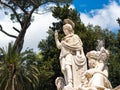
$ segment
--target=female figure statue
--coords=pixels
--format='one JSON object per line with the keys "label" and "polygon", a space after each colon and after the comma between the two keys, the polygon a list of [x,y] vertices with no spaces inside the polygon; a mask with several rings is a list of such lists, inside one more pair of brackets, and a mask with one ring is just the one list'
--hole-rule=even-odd
{"label": "female figure statue", "polygon": [[58,38],[58,33],[59,32],[55,31],[55,37],[56,45],[58,49],[61,49],[60,57],[59,58],[60,60],[61,70],[64,76],[66,86],[68,86],[72,87],[77,88],[78,86],[81,82],[81,80],[80,80],[82,75],[87,69],[86,58],[84,54],[83,48],[83,44],[81,40],[78,35],[74,34],[74,29],[73,31],[74,23],[69,19],[65,19],[65,25],[63,25],[63,30],[65,35],[66,35],[61,41],[61,43]]}

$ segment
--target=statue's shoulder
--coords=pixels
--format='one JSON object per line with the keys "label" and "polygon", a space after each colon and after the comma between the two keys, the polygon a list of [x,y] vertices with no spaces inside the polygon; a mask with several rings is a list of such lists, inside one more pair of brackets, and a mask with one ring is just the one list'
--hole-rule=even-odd
{"label": "statue's shoulder", "polygon": [[80,37],[76,34],[74,34],[73,37],[78,38]]}
{"label": "statue's shoulder", "polygon": [[81,38],[76,34],[74,34],[73,38],[74,36],[74,39],[82,41],[81,40]]}

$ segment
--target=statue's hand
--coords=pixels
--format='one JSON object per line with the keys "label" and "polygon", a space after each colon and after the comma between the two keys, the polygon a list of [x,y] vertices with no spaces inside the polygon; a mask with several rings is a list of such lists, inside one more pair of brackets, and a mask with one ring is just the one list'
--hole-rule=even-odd
{"label": "statue's hand", "polygon": [[84,74],[87,78],[91,78],[92,77],[94,73],[94,69],[91,69],[87,70]]}
{"label": "statue's hand", "polygon": [[55,39],[58,39],[58,33],[56,29],[54,36],[55,36]]}

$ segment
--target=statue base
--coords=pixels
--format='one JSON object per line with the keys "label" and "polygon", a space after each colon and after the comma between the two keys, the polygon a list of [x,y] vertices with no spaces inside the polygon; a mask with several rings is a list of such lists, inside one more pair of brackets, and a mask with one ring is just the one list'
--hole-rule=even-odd
{"label": "statue base", "polygon": [[68,86],[64,86],[63,90],[77,90],[73,88],[74,87]]}

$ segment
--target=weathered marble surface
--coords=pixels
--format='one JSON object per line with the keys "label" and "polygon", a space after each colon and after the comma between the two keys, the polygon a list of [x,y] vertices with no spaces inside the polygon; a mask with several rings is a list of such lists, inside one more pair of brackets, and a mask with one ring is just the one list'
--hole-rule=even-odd
{"label": "weathered marble surface", "polygon": [[81,78],[86,70],[87,70],[87,65],[86,58],[84,54],[83,48],[83,44],[79,36],[75,34],[74,33],[74,29],[73,31],[74,24],[71,20],[67,19],[65,20],[66,24],[64,26],[63,24],[63,29],[65,36],[60,42],[58,38],[58,33],[59,32],[55,31],[55,37],[56,45],[58,49],[61,49],[60,57],[59,58],[60,60],[61,70],[64,76],[65,84],[64,90],[66,88],[78,88],[79,84],[81,84],[82,78]]}
{"label": "weathered marble surface", "polygon": [[112,90],[120,90],[120,85],[116,87]]}
{"label": "weathered marble surface", "polygon": [[[65,35],[65,36],[60,42],[58,38],[58,33],[59,32],[55,31],[55,40],[57,48],[61,50],[60,57],[59,57],[61,68],[61,72],[63,73],[64,77],[57,77],[56,81],[55,79],[55,85],[56,83],[57,90],[120,90],[120,86],[119,86],[114,89],[112,88],[111,84],[108,79],[108,69],[107,64],[106,64],[109,57],[109,51],[104,48],[104,44],[103,41],[99,40],[98,41],[98,45],[96,49],[97,50],[93,50],[87,53],[85,57],[83,46],[83,44],[79,36],[75,34],[73,29],[75,26],[75,24],[69,19],[65,19],[64,21],[65,25],[63,25],[63,31]],[[88,63],[89,69],[87,69],[87,65],[86,58],[88,59]]]}

